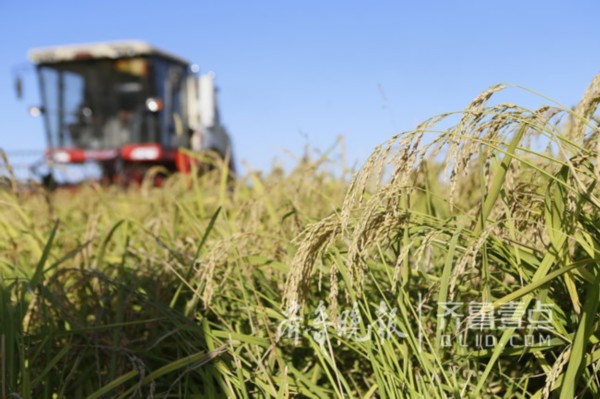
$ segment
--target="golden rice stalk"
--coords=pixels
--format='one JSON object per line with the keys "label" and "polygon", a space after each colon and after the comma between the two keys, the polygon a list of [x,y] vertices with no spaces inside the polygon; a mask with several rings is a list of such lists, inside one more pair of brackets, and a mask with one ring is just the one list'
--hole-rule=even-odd
{"label": "golden rice stalk", "polygon": [[[600,72],[594,78],[584,93],[582,98],[572,113],[572,120],[566,133],[567,138],[574,141],[583,139],[586,128],[591,118],[594,114],[600,102]],[[593,131],[593,134],[597,135],[598,130],[596,126]]]}
{"label": "golden rice stalk", "polygon": [[341,230],[341,223],[338,216],[334,214],[309,227],[300,237],[301,243],[291,265],[291,269],[288,278],[284,292],[284,300],[287,305],[302,303],[303,295],[308,290],[310,283],[310,276],[315,265],[327,249],[333,242]]}
{"label": "golden rice stalk", "polygon": [[561,353],[555,361],[553,366],[547,374],[546,377],[546,383],[542,391],[543,399],[549,399],[552,388],[558,379],[562,374],[562,370],[567,363],[570,357],[571,349],[567,348]]}
{"label": "golden rice stalk", "polygon": [[[547,241],[544,236],[543,204],[535,190],[540,178],[547,179],[561,164],[555,156],[541,157],[535,154],[527,140],[538,137],[571,156],[581,149],[582,140],[571,142],[565,140],[558,122],[565,111],[556,107],[544,106],[536,110],[531,110],[509,103],[487,105],[493,95],[508,86],[496,85],[477,96],[463,112],[444,114],[428,119],[412,131],[396,135],[376,149],[352,181],[339,211],[307,229],[299,238],[300,248],[293,260],[285,291],[285,301],[298,303],[307,289],[314,268],[332,243],[336,242],[348,249],[346,259],[352,287],[360,293],[364,280],[367,262],[375,249],[400,232],[411,231],[403,247],[394,264],[394,285],[398,278],[412,247],[417,258],[428,253],[427,246],[434,238],[424,233],[422,221],[411,219],[411,203],[430,188],[419,184],[419,171],[430,161],[448,172],[448,178],[436,180],[438,192],[449,209],[450,215],[464,215],[472,222],[477,234],[463,243],[466,248],[451,276],[450,295],[453,295],[459,276],[476,263],[478,253],[491,234],[507,240],[501,225],[495,222],[510,218],[516,230],[522,232],[524,243],[542,251]],[[592,84],[580,106],[582,115],[592,115],[596,104],[596,83]],[[570,166],[579,191],[590,181],[582,162]],[[458,121],[453,127],[436,130],[436,126],[460,116]],[[460,210],[455,209],[454,200],[457,193],[461,195]],[[487,190],[495,184],[493,196]]]}

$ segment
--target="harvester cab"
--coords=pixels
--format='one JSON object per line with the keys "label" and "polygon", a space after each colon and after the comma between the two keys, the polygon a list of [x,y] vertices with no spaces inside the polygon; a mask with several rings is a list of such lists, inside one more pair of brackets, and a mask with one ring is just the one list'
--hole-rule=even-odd
{"label": "harvester cab", "polygon": [[43,116],[48,147],[45,155],[49,165],[93,163],[99,164],[103,181],[126,183],[140,180],[151,166],[161,166],[168,172],[189,172],[197,158],[193,154],[209,150],[233,164],[230,138],[220,121],[213,73],[200,75],[198,67],[179,57],[139,41],[129,41],[65,46],[30,50],[29,57],[36,67],[40,90],[41,106],[30,108],[30,114]]}

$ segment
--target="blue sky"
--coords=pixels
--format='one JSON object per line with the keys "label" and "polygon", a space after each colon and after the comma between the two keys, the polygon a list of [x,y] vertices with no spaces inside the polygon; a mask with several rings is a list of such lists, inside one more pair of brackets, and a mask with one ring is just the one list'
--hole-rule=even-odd
{"label": "blue sky", "polygon": [[[125,39],[141,39],[198,63],[203,71],[215,70],[220,90],[220,103],[223,119],[233,138],[238,165],[268,170],[275,158],[287,160],[286,149],[300,155],[306,143],[323,150],[333,144],[337,136],[344,135],[349,159],[363,162],[375,146],[397,132],[411,129],[421,120],[436,113],[462,109],[480,92],[495,83],[510,82],[529,87],[570,106],[575,104],[600,67],[599,1],[429,1],[419,2],[397,1],[172,1],[18,1],[0,0],[0,148],[11,150],[44,149],[43,121],[27,116],[26,107],[38,103],[34,73],[26,76],[26,98],[18,102],[13,91],[12,68],[26,62],[26,52],[31,47]],[[507,100],[533,106],[540,102],[516,90],[505,94]]]}

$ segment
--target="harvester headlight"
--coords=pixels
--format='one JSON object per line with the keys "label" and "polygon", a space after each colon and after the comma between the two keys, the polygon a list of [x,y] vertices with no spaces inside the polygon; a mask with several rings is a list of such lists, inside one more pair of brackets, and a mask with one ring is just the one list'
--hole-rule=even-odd
{"label": "harvester headlight", "polygon": [[146,160],[156,160],[159,158],[160,154],[159,148],[155,147],[137,147],[132,150],[130,154],[130,159],[139,161]]}
{"label": "harvester headlight", "polygon": [[29,115],[33,117],[38,117],[42,115],[44,111],[42,107],[35,106],[31,106],[28,110]]}
{"label": "harvester headlight", "polygon": [[69,153],[65,151],[54,151],[56,152],[52,152],[52,159],[54,162],[61,163],[68,163],[71,161],[71,157]]}
{"label": "harvester headlight", "polygon": [[155,113],[162,110],[163,108],[163,101],[158,98],[148,98],[146,101],[146,107],[150,112]]}
{"label": "harvester headlight", "polygon": [[84,107],[81,109],[81,113],[83,117],[88,119],[92,117],[93,116],[93,112],[91,108],[89,107]]}

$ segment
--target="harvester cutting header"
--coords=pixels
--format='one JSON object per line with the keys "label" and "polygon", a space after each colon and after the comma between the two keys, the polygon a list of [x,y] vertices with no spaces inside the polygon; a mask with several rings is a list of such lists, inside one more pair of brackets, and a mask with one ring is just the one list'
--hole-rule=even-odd
{"label": "harvester cutting header", "polygon": [[46,157],[51,164],[75,164],[94,162],[99,164],[104,182],[138,182],[149,167],[160,165],[168,171],[188,172],[193,159],[186,150],[197,152],[212,150],[225,159],[231,159],[231,146],[229,136],[220,121],[213,73],[199,75],[197,66],[179,57],[139,41],[129,41],[65,46],[30,50],[29,58],[36,65],[39,81],[42,105],[30,109],[31,114],[43,116],[48,146]]}

